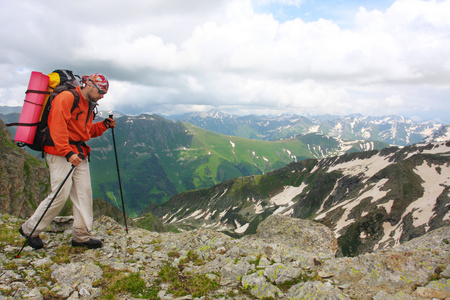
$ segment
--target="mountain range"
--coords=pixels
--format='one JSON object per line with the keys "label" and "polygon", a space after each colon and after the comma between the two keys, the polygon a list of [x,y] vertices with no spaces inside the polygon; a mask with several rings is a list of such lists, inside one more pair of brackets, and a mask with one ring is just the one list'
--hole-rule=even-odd
{"label": "mountain range", "polygon": [[[139,215],[149,204],[165,202],[171,197],[183,191],[206,188],[230,179],[242,176],[261,174],[280,168],[292,162],[310,158],[320,158],[352,152],[381,149],[389,145],[383,142],[358,140],[350,141],[312,133],[276,141],[257,140],[219,134],[193,125],[186,122],[175,122],[157,115],[141,115],[117,117],[117,128],[115,129],[116,145],[127,213],[134,217]],[[106,132],[103,136],[89,141],[91,148],[91,169],[94,197],[103,198],[115,206],[121,207],[120,195],[111,132]],[[6,122],[12,122],[13,117],[9,113],[5,118]],[[106,113],[102,113],[97,117],[98,121]]]}
{"label": "mountain range", "polygon": [[[156,115],[143,115],[135,117],[127,116],[117,119],[116,137],[118,154],[122,166],[120,172],[124,174],[123,182],[128,206],[131,212],[139,214],[151,203],[162,203],[178,193],[189,190],[208,188],[229,179],[243,176],[261,174],[280,168],[292,162],[310,158],[320,158],[344,153],[385,148],[388,144],[380,142],[349,141],[313,134],[277,141],[262,141],[218,134],[184,122],[173,122]],[[110,137],[107,133],[104,138],[94,139],[89,143],[92,148],[92,173],[95,181],[97,194],[114,204],[117,199],[117,177],[108,176],[114,169],[112,164],[114,160]]]}
{"label": "mountain range", "polygon": [[[311,159],[292,163],[284,168],[253,177],[263,184],[259,187],[234,184],[230,189],[241,194],[241,199],[253,195],[256,199],[264,192],[282,184],[281,192],[272,194],[270,201],[279,208],[269,216],[263,204],[250,205],[243,216],[250,217],[255,207],[255,214],[265,218],[257,227],[255,234],[248,234],[237,239],[210,229],[198,229],[178,233],[149,231],[131,226],[127,234],[120,213],[98,199],[94,203],[95,224],[93,234],[105,243],[101,249],[86,250],[70,247],[73,217],[57,218],[42,236],[46,247],[38,251],[26,246],[20,258],[16,256],[24,241],[17,230],[24,220],[36,206],[49,182],[45,165],[11,142],[11,136],[0,119],[0,228],[0,267],[3,271],[0,277],[0,298],[29,299],[101,299],[118,297],[125,299],[189,299],[198,298],[260,299],[446,299],[450,296],[449,237],[449,142],[436,143],[349,154],[319,160]],[[315,221],[286,216],[291,209],[295,215],[314,206],[313,198],[320,199],[321,188],[326,188],[328,182],[329,199],[322,204]],[[221,211],[230,219],[239,205]],[[209,216],[198,211],[195,219],[208,222]],[[251,228],[240,220],[234,223],[241,229]],[[106,213],[117,219],[120,224],[107,217],[100,217]],[[358,182],[365,181],[363,195]],[[249,179],[244,177],[235,182],[245,182]],[[340,177],[333,186],[333,176]],[[227,200],[219,194],[215,199]],[[338,257],[346,253],[349,257]]]}
{"label": "mountain range", "polygon": [[[336,118],[332,116],[311,117],[288,115],[275,117],[253,116],[241,117],[212,111],[205,114],[192,114],[175,117],[164,117],[156,115],[123,116],[118,112],[113,112],[117,119],[116,142],[126,209],[127,213],[134,217],[139,216],[151,204],[159,204],[184,191],[208,188],[225,181],[242,176],[259,175],[281,168],[292,162],[297,162],[311,158],[318,159],[340,155],[346,153],[384,149],[393,141],[408,141],[429,138],[434,133],[434,140],[446,135],[447,127],[441,124],[429,123],[419,124],[401,117],[387,117],[381,118],[354,116]],[[120,195],[111,134],[107,131],[103,136],[88,142],[92,149],[91,166],[94,197],[104,199],[117,207],[121,207]],[[20,115],[10,108],[7,112],[0,106],[0,116],[6,123],[17,121]],[[101,120],[112,112],[99,112],[97,119]],[[15,127],[9,127],[13,133]]]}
{"label": "mountain range", "polygon": [[419,122],[404,117],[391,115],[378,117],[355,114],[346,116],[328,115],[313,116],[307,115],[286,114],[275,116],[259,116],[255,115],[239,116],[213,110],[208,112],[192,113],[176,116],[169,116],[172,120],[187,122],[195,125],[221,134],[238,136],[246,138],[266,140],[272,141],[311,133],[320,134],[340,139],[351,140],[359,140],[382,141],[392,145],[404,146],[420,142],[443,129],[446,125],[431,121]]}
{"label": "mountain range", "polygon": [[[360,114],[344,115],[303,115],[293,114],[271,115],[251,115],[241,116],[214,110],[206,112],[195,112],[178,115],[162,116],[166,119],[176,122],[186,122],[216,133],[227,135],[259,140],[274,141],[287,138],[314,133],[345,140],[364,140],[385,142],[391,145],[404,146],[421,142],[425,139],[448,130],[448,124],[431,121],[416,121],[407,117],[393,115],[383,116],[365,116]],[[18,120],[21,108],[17,107],[0,106],[0,116],[6,123]],[[100,111],[99,116],[105,117],[113,112]],[[120,112],[114,111],[115,118],[127,116]]]}
{"label": "mountain range", "polygon": [[[174,122],[157,115],[142,115],[137,117],[121,117],[117,119],[116,138],[122,170],[127,211],[137,215],[151,213],[159,217],[168,225],[179,230],[209,228],[237,237],[254,233],[258,225],[269,216],[278,214],[296,218],[315,220],[331,228],[338,239],[339,255],[352,256],[397,245],[437,228],[448,225],[450,221],[449,205],[450,179],[450,141],[411,145],[403,147],[387,147],[385,143],[379,144],[380,149],[376,149],[376,142],[357,141],[353,149],[341,141],[323,135],[311,134],[278,141],[251,140],[233,136],[226,136],[211,132],[188,123]],[[92,141],[93,188],[101,188],[110,203],[120,207],[117,195],[117,174],[114,167],[113,148],[110,133]],[[233,170],[245,171],[250,173],[226,178]],[[432,137],[444,140],[447,133],[443,131]],[[23,200],[32,203],[34,196],[27,193]],[[27,170],[27,178],[32,181],[33,177]],[[164,193],[174,193],[164,200]],[[199,189],[194,186],[199,183],[205,185]],[[176,190],[179,186],[186,188],[182,191]],[[40,187],[35,183],[31,182],[30,186]],[[8,148],[14,148],[9,141]],[[11,168],[7,167],[8,175]]]}
{"label": "mountain range", "polygon": [[211,188],[180,193],[163,204],[149,206],[150,212],[162,219],[164,223],[173,225],[183,230],[205,228],[223,232],[235,237],[254,233],[258,225],[269,216],[279,214],[295,218],[310,219],[324,224],[333,230],[338,242],[341,255],[350,256],[371,252],[375,250],[392,247],[433,230],[450,224],[450,141],[446,142],[408,146],[402,148],[394,147],[319,159],[309,159],[292,163],[284,167],[265,174],[235,178],[219,184]]}

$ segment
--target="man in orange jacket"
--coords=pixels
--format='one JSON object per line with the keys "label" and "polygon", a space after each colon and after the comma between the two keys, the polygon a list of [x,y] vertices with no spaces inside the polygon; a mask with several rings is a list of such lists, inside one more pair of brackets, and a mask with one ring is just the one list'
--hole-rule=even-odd
{"label": "man in orange jacket", "polygon": [[[28,239],[28,244],[37,250],[44,246],[39,234],[45,229],[60,212],[69,196],[73,204],[73,212],[74,220],[72,238],[72,246],[83,246],[89,248],[98,248],[102,246],[102,242],[91,237],[93,218],[93,210],[92,191],[89,167],[89,156],[90,148],[84,143],[91,138],[99,136],[109,128],[115,127],[115,119],[108,118],[101,122],[93,123],[94,111],[98,101],[102,99],[109,89],[109,82],[103,75],[96,73],[90,76],[82,76],[82,85],[76,88],[79,98],[78,106],[71,112],[74,101],[74,95],[69,91],[62,92],[54,98],[48,119],[48,124],[52,143],[44,147],[45,157],[49,167],[52,191],[40,204],[33,215],[19,228],[20,234]],[[28,238],[60,186],[66,176],[70,172],[72,165],[75,167],[37,227],[32,236]]]}

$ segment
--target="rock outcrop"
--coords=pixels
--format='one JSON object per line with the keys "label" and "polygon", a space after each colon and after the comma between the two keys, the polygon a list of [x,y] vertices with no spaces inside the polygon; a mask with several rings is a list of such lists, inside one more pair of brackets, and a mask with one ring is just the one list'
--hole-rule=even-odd
{"label": "rock outcrop", "polygon": [[11,134],[1,119],[0,119],[0,212],[5,212],[15,216],[26,217],[33,213],[39,202],[46,197],[50,190],[49,172],[42,161],[32,156],[23,149],[19,148],[13,144]]}
{"label": "rock outcrop", "polygon": [[450,295],[450,227],[442,227],[397,247],[350,258],[335,258],[336,240],[331,231],[323,225],[308,221],[281,216],[272,216],[260,224],[257,234],[235,239],[219,232],[202,229],[179,233],[158,233],[132,227],[127,235],[122,225],[107,217],[99,218],[94,225],[94,234],[104,241],[103,249],[81,250],[70,246],[71,231],[70,226],[42,234],[46,246],[38,252],[26,246],[20,258],[14,258],[24,241],[16,231],[23,220],[4,214],[0,220],[2,231],[0,238],[0,299],[193,299],[448,299]]}

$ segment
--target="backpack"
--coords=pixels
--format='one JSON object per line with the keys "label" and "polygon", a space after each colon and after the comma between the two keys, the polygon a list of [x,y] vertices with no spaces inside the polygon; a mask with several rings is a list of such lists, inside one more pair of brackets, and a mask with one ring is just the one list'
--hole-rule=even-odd
{"label": "backpack", "polygon": [[[53,99],[59,94],[64,91],[70,91],[74,97],[74,102],[71,109],[71,113],[75,110],[78,105],[80,99],[79,95],[76,91],[75,88],[80,85],[80,77],[73,74],[73,72],[69,70],[60,69],[48,74],[48,84],[47,91],[30,90],[30,87],[26,92],[26,94],[30,93],[45,94],[44,103],[42,104],[42,108],[38,122],[28,123],[22,123],[24,122],[6,124],[6,126],[37,126],[32,143],[21,142],[17,142],[18,147],[22,147],[26,146],[36,151],[43,151],[45,145],[53,145],[53,141],[51,139],[48,124],[48,117],[51,107]],[[22,110],[22,115],[24,112],[24,107]]]}

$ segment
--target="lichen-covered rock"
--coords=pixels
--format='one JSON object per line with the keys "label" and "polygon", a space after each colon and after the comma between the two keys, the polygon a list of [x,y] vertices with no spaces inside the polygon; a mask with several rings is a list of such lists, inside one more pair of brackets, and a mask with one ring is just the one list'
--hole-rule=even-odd
{"label": "lichen-covered rock", "polygon": [[241,280],[243,276],[244,276],[249,273],[253,266],[248,263],[249,262],[243,261],[241,261],[236,263],[232,262],[229,263],[222,267],[221,272],[220,270],[221,275],[221,279],[220,284],[222,285],[226,285],[237,286]]}
{"label": "lichen-covered rock", "polygon": [[373,298],[373,300],[413,300],[417,298],[403,292],[399,292],[395,294],[390,294],[384,291],[379,291]]}
{"label": "lichen-covered rock", "polygon": [[[350,291],[357,297],[361,299],[370,299],[367,295],[374,295],[382,290],[394,294],[398,292],[410,293],[419,287],[425,286],[429,283],[431,278],[442,275],[438,274],[443,266],[448,266],[450,262],[450,247],[447,242],[450,237],[450,231],[448,227],[444,227],[435,230],[421,237],[410,241],[398,247],[388,251],[380,251],[351,258],[338,258],[326,261],[321,270],[332,275],[331,279],[334,284],[338,285],[346,283],[351,283]],[[439,288],[445,291],[445,285]],[[360,291],[366,291],[362,294]]]}
{"label": "lichen-covered rock", "polygon": [[283,283],[288,281],[292,281],[299,277],[301,275],[302,271],[301,269],[293,267],[290,265],[285,265],[280,263],[276,263],[274,264],[266,267],[264,271],[264,274],[269,281],[274,283],[277,284]]}
{"label": "lichen-covered rock", "polygon": [[308,299],[339,300],[344,300],[351,299],[346,296],[337,288],[328,282],[323,283],[319,281],[317,282],[311,282],[301,283],[291,288],[288,295],[287,299],[298,300]]}
{"label": "lichen-covered rock", "polygon": [[[159,233],[131,227],[127,235],[123,226],[108,217],[103,217],[94,222],[94,235],[105,243],[102,248],[82,251],[72,249],[66,260],[60,260],[61,250],[66,251],[70,244],[70,230],[45,232],[45,248],[37,251],[25,246],[21,258],[13,258],[24,240],[16,230],[23,220],[5,215],[0,215],[0,228],[5,232],[9,232],[13,239],[8,239],[8,234],[0,234],[0,299],[46,299],[50,297],[66,299],[104,299],[112,296],[107,292],[111,287],[104,277],[106,272],[117,275],[136,274],[148,289],[153,288],[160,299],[204,299],[208,298],[227,299],[362,299],[413,300],[445,299],[449,297],[450,227],[445,227],[430,232],[396,248],[381,250],[372,253],[350,258],[320,258],[317,253],[309,253],[299,248],[293,249],[283,242],[283,231],[279,232],[277,241],[266,238],[253,237],[237,239],[212,231],[198,230],[180,233]],[[214,288],[203,297],[187,292],[182,296],[172,294],[174,283],[162,282],[161,271],[169,267],[173,270],[172,280],[189,278],[203,281],[202,285],[214,283]],[[116,299],[137,299],[123,286],[124,291]],[[287,239],[292,238],[291,232],[287,232]]]}
{"label": "lichen-covered rock", "polygon": [[450,279],[442,278],[438,280],[433,280],[429,282],[426,286],[420,287],[416,288],[418,289],[411,295],[418,297],[425,298],[450,299]]}
{"label": "lichen-covered rock", "polygon": [[242,285],[244,289],[249,291],[251,295],[259,299],[272,299],[281,298],[285,295],[279,288],[267,281],[267,279],[264,275],[262,271],[258,271],[249,275],[245,275],[242,279]]}
{"label": "lichen-covered rock", "polygon": [[299,249],[310,253],[314,253],[322,258],[331,258],[335,256],[338,248],[337,240],[334,234],[329,228],[322,224],[313,221],[287,217],[283,215],[273,215],[268,218],[259,224],[256,234],[256,238],[271,240],[275,242],[280,242],[295,250]]}
{"label": "lichen-covered rock", "polygon": [[55,265],[52,265],[52,270],[51,277],[55,283],[51,288],[51,293],[59,297],[66,298],[70,296],[74,297],[74,293],[82,295],[89,295],[96,290],[95,289],[92,284],[96,281],[102,279],[103,272],[101,268],[91,262],[87,263],[81,262],[71,263]]}

